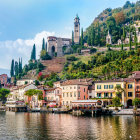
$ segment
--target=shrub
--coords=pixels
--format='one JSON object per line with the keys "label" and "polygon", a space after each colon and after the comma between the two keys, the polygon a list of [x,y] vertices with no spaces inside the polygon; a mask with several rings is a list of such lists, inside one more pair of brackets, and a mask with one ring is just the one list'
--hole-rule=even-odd
{"label": "shrub", "polygon": [[66,59],[69,61],[77,61],[75,60],[79,59],[74,56],[68,56]]}

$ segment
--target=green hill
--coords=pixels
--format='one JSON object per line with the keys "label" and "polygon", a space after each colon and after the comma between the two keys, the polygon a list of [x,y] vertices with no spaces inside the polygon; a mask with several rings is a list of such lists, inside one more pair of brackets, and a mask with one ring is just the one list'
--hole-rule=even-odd
{"label": "green hill", "polygon": [[106,36],[109,30],[112,36],[112,42],[113,44],[117,43],[118,39],[124,38],[123,37],[123,27],[125,27],[125,32],[129,32],[129,28],[130,29],[127,25],[126,27],[125,24],[129,25],[135,23],[133,22],[140,19],[140,1],[138,1],[135,3],[130,3],[128,0],[123,7],[121,7],[114,9],[108,8],[106,9],[95,18],[92,24],[88,27],[84,33],[84,41],[88,43],[88,45],[95,46],[105,46],[106,42]]}

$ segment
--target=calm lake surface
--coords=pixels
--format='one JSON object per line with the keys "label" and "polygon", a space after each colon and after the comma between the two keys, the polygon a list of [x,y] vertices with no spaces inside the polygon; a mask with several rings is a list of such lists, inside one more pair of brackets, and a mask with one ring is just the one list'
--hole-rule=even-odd
{"label": "calm lake surface", "polygon": [[50,140],[130,140],[128,139],[135,140],[140,140],[140,117],[126,116],[119,116],[85,117],[80,117],[74,116],[67,114],[57,114],[35,113],[26,113],[0,112],[0,140],[19,140],[17,139],[26,140],[45,140],[43,139]]}

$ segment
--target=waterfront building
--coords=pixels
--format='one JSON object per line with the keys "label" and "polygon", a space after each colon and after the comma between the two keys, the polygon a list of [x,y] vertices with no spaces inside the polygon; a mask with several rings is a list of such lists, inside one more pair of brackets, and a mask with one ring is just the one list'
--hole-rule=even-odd
{"label": "waterfront building", "polygon": [[124,79],[116,79],[112,80],[104,81],[95,82],[95,87],[96,97],[94,98],[97,98],[102,101],[102,105],[104,106],[111,105],[112,103],[113,96],[114,97],[116,97],[116,93],[118,92],[116,88],[118,86],[119,86],[125,91],[122,94],[122,98],[121,102],[124,107],[132,107],[132,101],[135,97],[135,88],[134,79],[132,78],[126,78]]}
{"label": "waterfront building", "polygon": [[89,96],[88,93],[88,89],[89,85],[92,85],[92,79],[76,79],[72,80],[68,80],[61,83],[62,93],[62,107],[67,108],[65,107],[72,108],[72,101],[79,100],[88,100]]}
{"label": "waterfront building", "polygon": [[136,71],[132,73],[134,75],[132,75],[134,79],[135,87],[135,96],[136,98],[140,98],[140,71]]}
{"label": "waterfront building", "polygon": [[46,95],[43,95],[43,97],[45,101],[44,102],[44,106],[54,103],[52,104],[59,107],[61,106],[62,95],[61,97],[62,93],[62,89],[58,87],[54,87],[56,88],[50,88],[44,89],[44,93]]}
{"label": "waterfront building", "polygon": [[88,99],[91,99],[96,97],[95,86],[94,82],[93,84],[88,86]]}

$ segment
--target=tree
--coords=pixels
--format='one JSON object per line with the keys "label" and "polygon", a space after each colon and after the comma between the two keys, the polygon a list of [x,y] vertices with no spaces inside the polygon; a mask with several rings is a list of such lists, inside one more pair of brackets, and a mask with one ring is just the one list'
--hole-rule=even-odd
{"label": "tree", "polygon": [[115,15],[115,19],[117,24],[121,24],[125,22],[125,17],[123,11],[120,12]]}
{"label": "tree", "polygon": [[123,43],[125,41],[126,35],[125,31],[125,27],[123,25]]}
{"label": "tree", "polygon": [[18,67],[19,71],[19,74],[23,73],[22,72],[22,57],[20,61],[20,57],[19,59],[19,69]]}
{"label": "tree", "polygon": [[91,38],[89,34],[88,37],[87,42],[90,47],[91,44]]}
{"label": "tree", "polygon": [[137,108],[138,105],[140,105],[140,99],[139,98],[135,98],[133,101],[133,105]]}
{"label": "tree", "polygon": [[74,32],[72,30],[72,45],[74,45]]}
{"label": "tree", "polygon": [[135,46],[136,51],[137,49],[137,39],[136,30],[135,33],[134,40]]}
{"label": "tree", "polygon": [[7,97],[10,92],[10,90],[2,88],[0,90],[0,100],[4,102],[5,102]]}
{"label": "tree", "polygon": [[46,50],[42,50],[40,54],[40,58],[43,60],[51,60],[51,56],[47,54],[49,53],[46,52]]}
{"label": "tree", "polygon": [[94,26],[91,31],[91,45],[94,46],[95,35],[95,31]]}
{"label": "tree", "polygon": [[121,51],[123,51],[123,41],[121,44]]}
{"label": "tree", "polygon": [[31,54],[31,60],[36,60],[36,47],[34,43],[33,48]]}
{"label": "tree", "polygon": [[12,59],[11,66],[10,74],[12,78],[14,75],[14,59]]}
{"label": "tree", "polygon": [[112,102],[115,107],[119,107],[121,105],[120,100],[120,98],[116,96],[116,98],[115,96],[112,100]]}
{"label": "tree", "polygon": [[131,32],[130,30],[129,37],[129,50],[133,49],[132,48],[132,41],[131,36]]}
{"label": "tree", "polygon": [[28,104],[30,104],[30,99],[33,95],[37,95],[38,99],[39,100],[43,100],[43,92],[41,90],[33,89],[28,89],[30,90],[26,91],[24,95],[28,96]]}
{"label": "tree", "polygon": [[42,50],[45,50],[45,39],[43,37],[42,46]]}
{"label": "tree", "polygon": [[14,67],[15,71],[15,76],[18,76],[19,72],[19,68],[18,63],[19,62],[15,61],[15,69]]}
{"label": "tree", "polygon": [[81,30],[81,35],[80,42],[82,46],[84,44],[83,35],[83,27]]}
{"label": "tree", "polygon": [[116,94],[118,98],[119,97],[121,100],[122,98],[122,94],[126,91],[119,85],[118,84],[115,88],[115,90],[117,90]]}
{"label": "tree", "polygon": [[100,26],[98,22],[98,31],[97,36],[98,44],[100,47]]}

